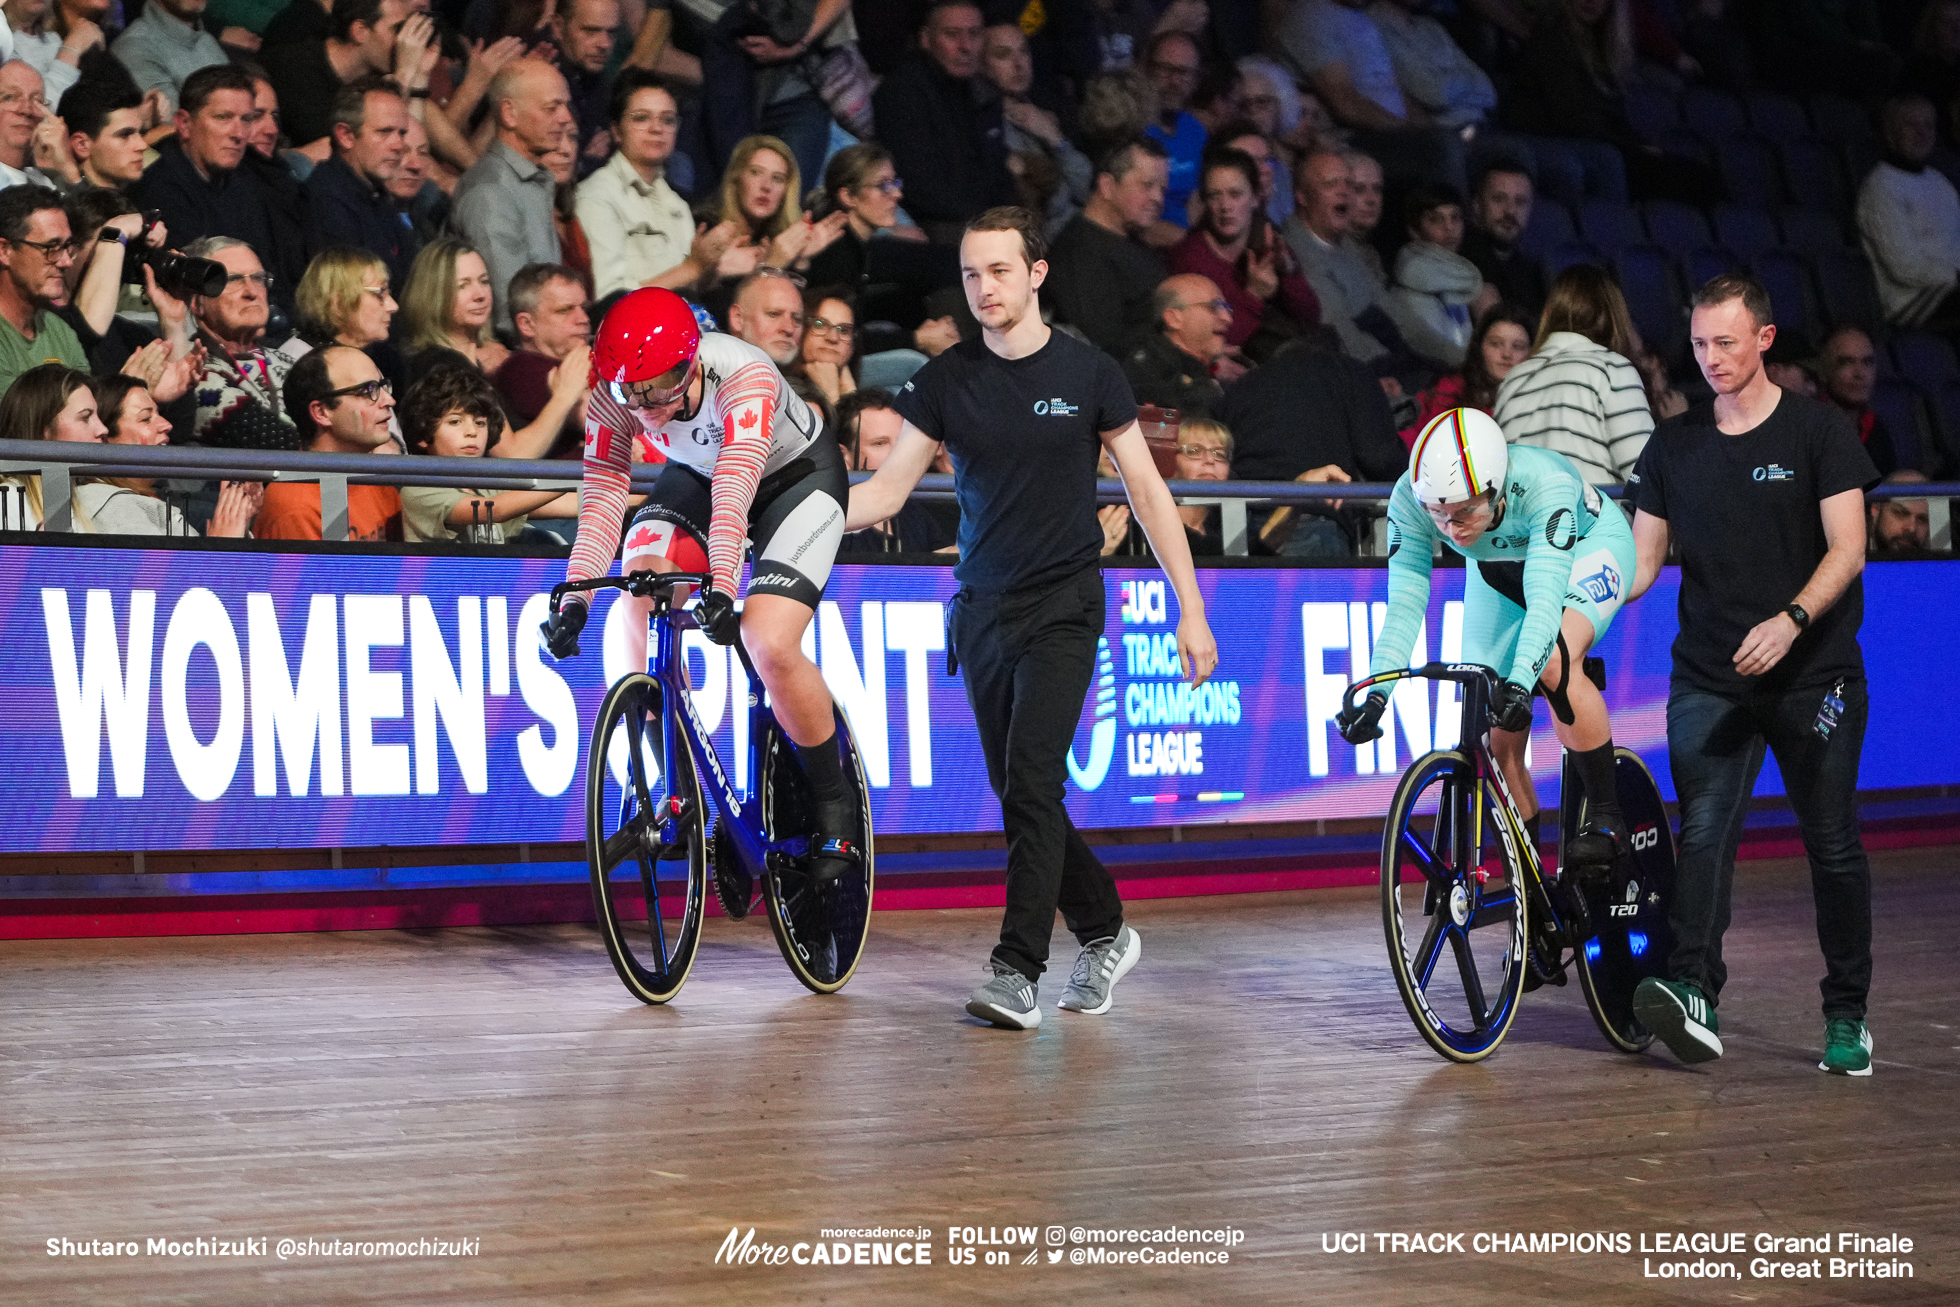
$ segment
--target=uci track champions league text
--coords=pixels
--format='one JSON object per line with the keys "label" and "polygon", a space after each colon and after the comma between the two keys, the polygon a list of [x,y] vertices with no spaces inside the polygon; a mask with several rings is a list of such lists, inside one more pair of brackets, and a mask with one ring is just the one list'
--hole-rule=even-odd
{"label": "uci track champions league text", "polygon": [[[5,546],[0,576],[0,676],[10,689],[11,765],[0,803],[0,852],[546,843],[581,840],[585,738],[607,685],[633,668],[607,666],[600,623],[590,626],[583,657],[557,662],[541,651],[536,632],[564,563],[551,559]],[[1220,675],[1194,691],[1178,663],[1175,601],[1155,568],[1105,571],[1109,619],[1069,759],[1071,815],[1084,829],[1367,816],[1385,811],[1399,771],[1415,755],[1455,745],[1460,713],[1454,684],[1404,681],[1395,688],[1381,741],[1354,749],[1332,726],[1349,680],[1363,676],[1386,614],[1384,569],[1211,569],[1199,574],[1210,610],[1234,616],[1218,627]],[[945,613],[958,584],[944,566],[840,565],[805,641],[858,738],[881,834],[996,831],[1000,823],[960,677],[946,670]],[[1664,713],[1675,579],[1665,574],[1652,597],[1625,612],[1603,642],[1617,737],[1650,759],[1666,786]],[[1915,747],[1914,740],[1960,736],[1960,702],[1875,702],[1861,782],[1874,788],[1959,782],[1950,752]],[[695,711],[746,790],[749,683],[738,658],[691,631],[684,640]],[[1410,661],[1459,658],[1463,627],[1459,580],[1443,570]],[[1875,679],[1942,661],[1953,633],[1937,622],[1866,650]],[[1914,582],[1904,565],[1867,576],[1871,604]],[[1545,738],[1536,753],[1542,780],[1554,783],[1558,749]],[[626,610],[606,598],[595,617],[617,623]],[[1959,593],[1927,607],[1928,612],[1960,613]]]}

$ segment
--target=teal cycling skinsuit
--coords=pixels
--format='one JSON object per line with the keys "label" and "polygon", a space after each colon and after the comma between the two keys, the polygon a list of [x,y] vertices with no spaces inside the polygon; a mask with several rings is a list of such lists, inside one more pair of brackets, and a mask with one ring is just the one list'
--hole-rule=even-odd
{"label": "teal cycling skinsuit", "polygon": [[1470,560],[1465,579],[1462,661],[1488,666],[1522,687],[1536,684],[1557,645],[1564,609],[1578,609],[1591,620],[1596,643],[1623,602],[1635,570],[1635,546],[1625,514],[1584,481],[1564,456],[1532,446],[1512,445],[1507,449],[1506,508],[1502,521],[1467,548],[1455,545],[1436,526],[1415,495],[1408,472],[1397,481],[1389,505],[1389,593],[1387,618],[1373,651],[1370,675],[1405,667],[1429,602],[1434,545],[1439,539]]}

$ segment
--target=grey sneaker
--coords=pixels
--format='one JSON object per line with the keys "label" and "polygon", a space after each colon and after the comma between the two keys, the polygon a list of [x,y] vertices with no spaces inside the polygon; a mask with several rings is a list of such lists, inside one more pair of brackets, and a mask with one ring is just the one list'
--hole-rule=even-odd
{"label": "grey sneaker", "polygon": [[1058,1003],[1058,1008],[1093,1015],[1105,1013],[1112,1007],[1114,985],[1135,965],[1141,954],[1140,935],[1126,924],[1116,936],[1093,941],[1081,949],[1064,994]]}
{"label": "grey sneaker", "polygon": [[1037,1004],[1037,985],[1019,972],[994,961],[992,978],[973,992],[966,1004],[966,1012],[997,1026],[1027,1030],[1037,1027],[1041,1021],[1041,1013]]}

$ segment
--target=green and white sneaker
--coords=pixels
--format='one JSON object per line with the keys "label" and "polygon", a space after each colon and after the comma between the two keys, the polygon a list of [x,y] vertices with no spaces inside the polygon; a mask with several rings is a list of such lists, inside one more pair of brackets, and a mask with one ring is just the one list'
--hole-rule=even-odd
{"label": "green and white sneaker", "polygon": [[1716,1014],[1702,991],[1693,985],[1647,977],[1640,982],[1633,995],[1633,1015],[1682,1061],[1691,1064],[1717,1059],[1724,1054]]}
{"label": "green and white sneaker", "polygon": [[1825,1049],[1819,1069],[1832,1074],[1868,1078],[1872,1073],[1871,1053],[1873,1042],[1866,1024],[1860,1020],[1845,1018],[1827,1018]]}
{"label": "green and white sneaker", "polygon": [[1037,984],[1016,970],[998,962],[991,962],[992,978],[973,992],[964,1008],[969,1014],[997,1026],[1025,1030],[1038,1027],[1043,1017],[1037,1004]]}

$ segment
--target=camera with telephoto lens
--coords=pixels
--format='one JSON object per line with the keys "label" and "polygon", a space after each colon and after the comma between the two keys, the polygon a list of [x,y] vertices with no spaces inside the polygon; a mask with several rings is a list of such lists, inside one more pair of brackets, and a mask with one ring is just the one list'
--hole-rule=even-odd
{"label": "camera with telephoto lens", "polygon": [[181,300],[196,296],[217,296],[225,290],[229,275],[224,265],[213,260],[188,256],[178,252],[154,248],[148,244],[149,234],[162,219],[158,210],[146,210],[141,213],[143,227],[140,234],[127,240],[122,280],[127,284],[144,285],[143,266],[153,269],[159,289]]}

